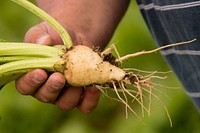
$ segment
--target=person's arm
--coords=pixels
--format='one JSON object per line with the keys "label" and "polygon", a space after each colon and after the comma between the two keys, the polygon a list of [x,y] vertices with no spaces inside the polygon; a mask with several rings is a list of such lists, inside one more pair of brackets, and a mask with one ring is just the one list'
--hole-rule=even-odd
{"label": "person's arm", "polygon": [[[91,47],[98,46],[102,49],[104,48],[111,38],[117,26],[124,14],[129,4],[129,0],[50,0],[52,1],[37,0],[37,5],[59,21],[67,30],[72,38],[75,45],[86,45]],[[67,111],[75,107],[79,107],[82,112],[89,112],[93,110],[96,106],[98,102],[99,97],[99,93],[98,89],[92,88],[85,89],[73,87],[64,88],[65,81],[64,77],[59,73],[53,73],[49,77],[45,71],[38,69],[30,72],[17,80],[16,85],[18,91],[22,94],[27,95],[31,95],[43,102],[50,103],[54,103],[60,108]],[[27,33],[25,37],[25,41],[28,42],[38,43],[46,45],[54,45],[62,43],[61,39],[57,33],[45,22],[41,22],[41,23],[31,28]]]}
{"label": "person's arm", "polygon": [[98,46],[101,45],[106,45],[110,39],[115,29],[125,12],[127,8],[129,1],[130,0],[75,0],[51,0],[51,2],[46,3],[46,1],[38,0],[38,5],[47,12],[51,15],[55,17],[58,21],[62,23],[73,31],[77,33],[82,37],[86,39],[91,41],[91,43]]}

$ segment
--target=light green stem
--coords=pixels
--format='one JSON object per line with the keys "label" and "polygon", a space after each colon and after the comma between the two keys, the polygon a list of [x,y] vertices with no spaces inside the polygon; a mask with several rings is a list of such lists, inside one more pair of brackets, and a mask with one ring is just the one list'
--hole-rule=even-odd
{"label": "light green stem", "polygon": [[29,69],[38,69],[36,68],[44,69],[48,71],[53,69],[53,65],[57,63],[59,60],[56,58],[33,58],[35,59],[22,60],[10,62],[2,65],[0,65],[0,73],[1,71],[0,75],[4,73],[18,70]]}
{"label": "light green stem", "polygon": [[14,80],[15,80],[26,73],[34,69],[40,68],[45,70],[49,72],[51,72],[55,71],[54,69],[54,65],[57,64],[58,60],[57,58],[33,58],[35,59],[30,59],[24,60],[14,61],[0,65],[0,90],[6,84]]}
{"label": "light green stem", "polygon": [[45,70],[48,72],[56,71],[62,73],[65,68],[64,64],[63,66],[64,60],[63,62],[62,56],[64,53],[66,49],[60,46],[53,47],[49,46],[40,45],[25,43],[12,43],[6,42],[4,43],[0,43],[0,89],[6,84],[18,78],[24,74],[34,69],[40,68]]}
{"label": "light green stem", "polygon": [[41,57],[54,57],[54,58],[62,56],[64,53],[64,48],[58,46],[52,47],[50,46],[40,45],[29,43],[23,43],[7,42],[0,42],[0,57],[7,56],[24,56]]}
{"label": "light green stem", "polygon": [[36,57],[28,56],[3,56],[5,57],[0,57],[0,65],[3,64],[10,62],[21,60],[33,59]]}
{"label": "light green stem", "polygon": [[68,49],[72,47],[73,45],[73,44],[72,40],[70,36],[63,26],[57,22],[54,18],[49,15],[41,9],[36,6],[30,2],[26,0],[10,0],[22,6],[36,15],[45,21],[50,25],[58,32],[62,39],[64,44]]}

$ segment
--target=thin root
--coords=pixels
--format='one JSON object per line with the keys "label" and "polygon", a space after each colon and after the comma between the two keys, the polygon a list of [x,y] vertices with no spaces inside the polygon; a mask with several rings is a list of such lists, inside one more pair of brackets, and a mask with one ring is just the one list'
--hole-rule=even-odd
{"label": "thin root", "polygon": [[[126,114],[126,118],[128,118],[128,110],[130,110],[135,116],[141,120],[143,120],[141,118],[136,111],[134,111],[130,104],[131,103],[135,102],[139,104],[141,108],[141,113],[142,117],[144,117],[146,112],[149,117],[151,114],[152,98],[154,98],[159,101],[159,102],[164,109],[166,113],[170,123],[170,126],[172,126],[172,121],[168,111],[167,108],[158,95],[159,94],[165,97],[170,100],[172,99],[166,94],[162,91],[156,88],[156,86],[159,86],[165,88],[172,88],[159,84],[157,84],[151,81],[153,79],[157,79],[162,80],[167,78],[166,74],[171,73],[171,71],[164,72],[152,71],[145,71],[133,68],[123,68],[123,69],[126,73],[125,77],[120,81],[112,81],[109,83],[104,87],[100,85],[96,87],[107,97],[110,99],[117,101],[125,105]],[[102,57],[108,57],[109,53],[110,55],[113,49],[117,53],[118,59],[114,58],[114,62],[113,64],[120,62],[129,58],[145,54],[153,53],[166,48],[190,43],[196,40],[197,39],[193,39],[193,40],[185,42],[178,43],[166,45],[153,50],[147,51],[143,51],[121,57],[120,56],[115,46],[116,45],[111,45],[111,47],[107,49],[103,52],[101,54]],[[118,98],[114,98],[110,96],[109,96],[106,90],[110,90],[114,91],[117,97]]]}
{"label": "thin root", "polygon": [[[171,128],[173,124],[172,125],[172,120],[168,111],[167,107],[165,105],[157,95],[153,93],[151,93],[152,96],[158,100],[163,107],[166,113],[170,123]],[[143,90],[149,93],[150,93],[150,91],[144,88],[143,89]]]}
{"label": "thin root", "polygon": [[163,46],[157,48],[152,50],[146,51],[137,52],[133,54],[129,54],[120,58],[116,59],[116,62],[122,62],[123,60],[127,60],[129,58],[135,57],[141,55],[153,53],[163,49],[175,46],[186,44],[192,43],[193,42],[197,40],[195,39],[192,40],[184,42],[176,43]]}
{"label": "thin root", "polygon": [[[126,106],[135,116],[141,120],[142,120],[138,115],[130,106],[126,101],[124,101],[123,97],[122,99],[118,92],[117,88],[114,82],[112,82],[113,86],[114,89],[117,96],[122,103],[126,105]],[[127,115],[126,114],[126,116],[127,116]]]}

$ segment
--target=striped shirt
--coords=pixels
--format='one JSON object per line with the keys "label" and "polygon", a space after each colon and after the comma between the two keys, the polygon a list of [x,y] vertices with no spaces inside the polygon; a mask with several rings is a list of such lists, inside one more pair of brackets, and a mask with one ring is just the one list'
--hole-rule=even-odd
{"label": "striped shirt", "polygon": [[172,43],[188,41],[196,38],[196,41],[188,45],[183,45],[169,48],[161,51],[162,55],[164,56],[174,72],[175,72],[178,78],[181,82],[185,89],[187,93],[191,98],[199,110],[200,112],[200,42],[200,0],[137,0],[138,5],[147,24],[151,32],[153,37],[158,45],[159,46]]}

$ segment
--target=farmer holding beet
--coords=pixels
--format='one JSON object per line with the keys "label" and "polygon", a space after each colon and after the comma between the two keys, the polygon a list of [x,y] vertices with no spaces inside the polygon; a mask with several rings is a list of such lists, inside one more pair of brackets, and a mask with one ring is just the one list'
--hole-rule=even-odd
{"label": "farmer holding beet", "polygon": [[[138,5],[151,32],[158,46],[161,46],[165,44],[172,44],[178,42],[183,42],[194,39],[198,39],[188,46],[184,45],[177,48],[170,48],[166,49],[161,52],[166,58],[166,59],[182,83],[185,88],[187,93],[198,107],[200,106],[200,92],[198,79],[200,78],[200,66],[198,57],[200,54],[198,44],[199,40],[198,35],[200,34],[198,29],[200,21],[199,15],[200,11],[200,1],[196,0],[164,0],[166,1],[158,0],[137,0]],[[52,0],[48,2],[40,0],[37,0],[37,5],[61,23],[67,30],[72,38],[74,44],[80,44],[90,46],[88,47],[98,46],[102,49],[104,48],[111,38],[117,26],[127,9],[130,1],[128,0],[59,0]],[[100,91],[94,87],[90,87],[86,89],[71,86],[66,88],[65,84],[65,80],[62,74],[55,72],[49,76],[44,70],[37,69],[28,73],[16,81],[16,85],[19,92],[25,95],[31,95],[42,102],[50,103],[54,103],[60,108],[66,111],[78,107],[81,111],[86,113],[92,111],[96,106],[98,102]],[[37,43],[45,45],[54,45],[63,43],[60,37],[46,22],[42,22],[31,28],[27,33],[25,37],[25,42]]]}

